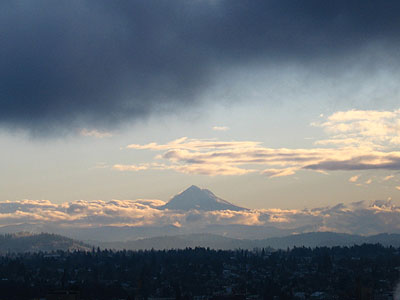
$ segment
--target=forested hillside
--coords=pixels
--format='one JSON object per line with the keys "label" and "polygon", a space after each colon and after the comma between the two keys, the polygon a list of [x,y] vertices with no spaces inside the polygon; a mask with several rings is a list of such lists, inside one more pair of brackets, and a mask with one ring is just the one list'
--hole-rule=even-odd
{"label": "forested hillside", "polygon": [[38,251],[49,252],[59,250],[67,251],[68,250],[89,250],[92,248],[90,246],[82,242],[77,241],[63,236],[53,234],[45,233],[38,234],[24,233],[17,233],[15,234],[10,234],[0,235],[0,254],[15,252],[40,252]]}

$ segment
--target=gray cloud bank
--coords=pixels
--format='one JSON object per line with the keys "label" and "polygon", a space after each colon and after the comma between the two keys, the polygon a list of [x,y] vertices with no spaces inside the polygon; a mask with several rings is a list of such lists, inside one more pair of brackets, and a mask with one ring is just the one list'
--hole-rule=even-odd
{"label": "gray cloud bank", "polygon": [[[61,0],[15,1],[7,0],[0,3],[0,125],[4,127],[28,129],[32,132],[52,131],[51,128],[70,130],[83,127],[110,128],[125,120],[134,120],[145,117],[152,113],[169,111],[179,107],[188,107],[199,103],[203,92],[214,85],[219,75],[231,67],[263,66],[267,68],[292,63],[320,69],[324,72],[335,67],[339,61],[349,62],[369,51],[378,59],[384,57],[396,62],[396,53],[399,45],[400,23],[398,1],[357,1],[353,0],[325,1],[294,1],[284,0],[262,1],[221,0],[211,1],[154,1],[111,1],[101,0],[93,1]],[[377,60],[369,60],[372,66]]]}
{"label": "gray cloud bank", "polygon": [[187,211],[158,209],[166,203],[160,200],[114,200],[106,202],[101,200],[93,201],[77,201],[60,204],[55,204],[46,200],[22,200],[20,201],[6,201],[0,202],[0,227],[17,226],[23,224],[30,224],[31,228],[38,226],[49,226],[53,228],[97,228],[105,226],[130,226],[134,228],[180,228],[186,232],[195,231],[208,226],[231,226],[235,225],[254,226],[255,230],[274,227],[280,230],[317,231],[330,231],[357,234],[375,234],[385,232],[400,233],[400,207],[389,201],[376,201],[372,203],[358,202],[345,205],[341,203],[336,206],[297,210],[291,209],[260,209],[240,211],[221,210],[217,211],[205,211],[191,210]]}

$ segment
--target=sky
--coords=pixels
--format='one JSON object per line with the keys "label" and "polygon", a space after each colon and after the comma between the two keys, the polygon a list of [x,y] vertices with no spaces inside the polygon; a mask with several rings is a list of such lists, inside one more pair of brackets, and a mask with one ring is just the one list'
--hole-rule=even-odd
{"label": "sky", "polygon": [[7,202],[48,200],[59,208],[75,201],[157,199],[164,201],[193,184],[211,190],[217,195],[237,205],[254,209],[295,209],[333,207],[340,203],[348,207],[360,202],[400,205],[400,126],[399,67],[400,3],[396,1],[292,1],[184,0],[170,1],[73,1],[6,1],[0,4],[0,179],[0,201]]}

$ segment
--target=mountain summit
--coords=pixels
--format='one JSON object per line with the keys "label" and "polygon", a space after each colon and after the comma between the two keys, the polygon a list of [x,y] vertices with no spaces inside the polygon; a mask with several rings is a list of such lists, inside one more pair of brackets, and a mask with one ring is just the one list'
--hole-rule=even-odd
{"label": "mountain summit", "polygon": [[206,211],[223,210],[231,210],[235,211],[246,210],[245,208],[239,207],[232,204],[216,196],[210,191],[206,189],[200,189],[199,187],[192,185],[187,189],[180,193],[176,195],[165,205],[161,208],[167,209],[182,210],[189,210],[194,209]]}

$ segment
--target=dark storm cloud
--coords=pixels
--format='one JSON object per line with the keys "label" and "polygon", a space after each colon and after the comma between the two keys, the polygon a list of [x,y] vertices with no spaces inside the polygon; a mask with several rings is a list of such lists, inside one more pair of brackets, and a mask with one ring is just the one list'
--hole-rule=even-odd
{"label": "dark storm cloud", "polygon": [[156,112],[164,112],[180,107],[196,105],[200,100],[202,92],[215,83],[217,76],[230,66],[244,67],[251,64],[268,67],[289,63],[294,63],[309,66],[333,66],[340,60],[356,56],[366,49],[379,47],[378,55],[392,56],[399,44],[400,24],[400,1],[354,1],[350,0],[334,1],[291,1],[287,0],[259,1],[226,0],[126,1],[93,0],[27,1],[4,0],[0,4],[0,122],[3,127],[28,129],[33,132],[56,129],[68,130],[85,126],[109,128],[124,120],[135,120]]}

